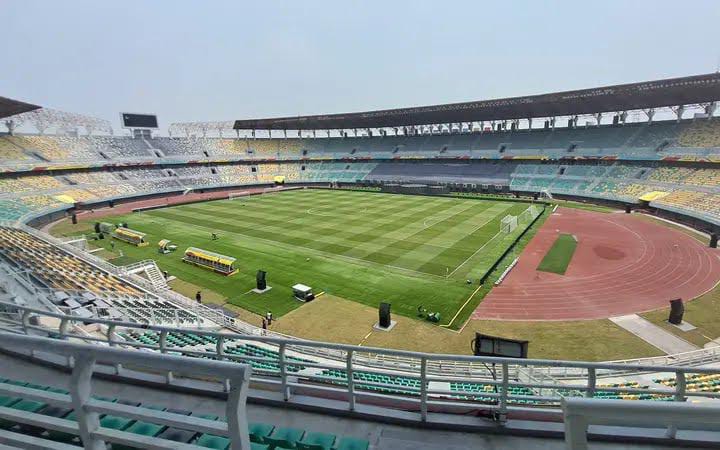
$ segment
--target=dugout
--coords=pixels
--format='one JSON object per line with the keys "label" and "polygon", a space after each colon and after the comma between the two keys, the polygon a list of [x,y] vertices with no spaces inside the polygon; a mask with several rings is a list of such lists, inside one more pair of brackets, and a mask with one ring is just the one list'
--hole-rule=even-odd
{"label": "dugout", "polygon": [[112,232],[112,237],[134,245],[140,247],[146,246],[150,244],[145,240],[146,234],[138,231],[123,227],[119,227]]}
{"label": "dugout", "polygon": [[196,265],[227,276],[232,275],[238,272],[238,269],[234,267],[235,258],[209,251],[193,247],[189,247],[185,252],[183,259],[184,262]]}

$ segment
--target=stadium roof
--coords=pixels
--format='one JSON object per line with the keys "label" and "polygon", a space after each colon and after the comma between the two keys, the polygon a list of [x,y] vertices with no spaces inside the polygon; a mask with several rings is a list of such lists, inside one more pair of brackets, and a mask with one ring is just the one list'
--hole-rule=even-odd
{"label": "stadium roof", "polygon": [[0,118],[3,118],[26,112],[42,108],[39,106],[15,100],[0,96]]}
{"label": "stadium roof", "polygon": [[253,129],[257,130],[284,129],[291,130],[373,128],[445,123],[518,119],[538,117],[568,116],[645,109],[712,102],[720,99],[720,73],[701,75],[553,93],[528,96],[418,107],[350,113],[259,119],[235,120],[234,129]]}

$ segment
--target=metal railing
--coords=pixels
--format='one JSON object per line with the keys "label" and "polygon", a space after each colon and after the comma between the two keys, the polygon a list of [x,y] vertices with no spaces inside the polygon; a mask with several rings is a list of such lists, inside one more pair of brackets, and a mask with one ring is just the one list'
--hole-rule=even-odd
{"label": "metal railing", "polygon": [[[92,318],[80,318],[0,302],[0,325],[27,333],[40,333],[62,339],[75,339],[107,346],[139,349],[197,358],[239,362],[254,365],[253,382],[280,393],[284,400],[291,401],[297,392],[305,396],[343,398],[346,409],[353,411],[357,402],[379,403],[389,411],[399,409],[415,412],[417,421],[426,421],[430,412],[465,412],[478,409],[492,413],[501,419],[513,412],[531,410],[536,413],[558,417],[561,399],[579,396],[583,397],[652,398],[656,400],[673,401],[720,399],[720,393],[686,387],[702,374],[720,382],[720,368],[700,368],[526,359],[496,358],[422,353],[270,337],[243,335],[202,330],[189,330]],[[630,384],[604,385],[598,378],[605,371],[627,374],[637,380],[651,374],[666,379],[666,384]],[[388,359],[406,361],[395,370],[379,369],[364,362]],[[547,374],[550,367],[559,371],[573,370],[582,375],[573,380],[559,380]],[[74,328],[88,326],[100,331],[91,336],[73,334]],[[307,358],[309,348],[333,354],[333,359],[319,357]]]}
{"label": "metal railing", "polygon": [[[47,354],[64,357],[71,361],[72,367],[68,394],[3,383],[0,383],[0,394],[27,399],[75,410],[76,421],[52,417],[9,407],[0,407],[0,418],[13,422],[79,436],[85,449],[92,450],[106,449],[106,443],[114,443],[137,448],[168,449],[202,449],[200,447],[103,427],[100,418],[101,414],[126,417],[155,424],[176,427],[201,433],[209,433],[229,438],[232,449],[250,450],[246,407],[249,380],[252,370],[248,365],[202,359],[193,359],[150,352],[141,352],[76,343],[39,337],[0,332],[0,341],[3,347],[26,352]],[[184,374],[229,385],[226,407],[227,422],[209,420],[194,416],[110,402],[93,397],[92,378],[97,364],[127,365],[157,371],[180,371]],[[59,448],[57,443],[40,438],[3,430],[0,434],[0,442],[27,448]]]}
{"label": "metal railing", "polygon": [[585,399],[566,399],[562,401],[565,427],[565,440],[567,450],[588,450],[587,435],[588,425],[593,424],[624,426],[643,424],[655,427],[662,425],[668,426],[666,436],[671,439],[675,438],[678,426],[720,426],[720,407],[716,405],[699,405],[671,403],[665,404],[641,401],[630,404],[626,402],[609,400],[602,401]]}

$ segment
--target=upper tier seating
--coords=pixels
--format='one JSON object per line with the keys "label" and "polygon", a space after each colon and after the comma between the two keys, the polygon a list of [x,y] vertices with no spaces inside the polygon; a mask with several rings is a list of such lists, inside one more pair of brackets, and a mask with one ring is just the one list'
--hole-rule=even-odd
{"label": "upper tier seating", "polygon": [[0,136],[0,161],[23,161],[32,159],[29,155],[25,154],[22,148],[12,142],[12,140],[5,137]]}
{"label": "upper tier seating", "polygon": [[695,121],[692,125],[685,128],[680,134],[678,138],[678,145],[685,147],[709,147],[720,148],[720,119],[716,118],[710,120],[701,120]]}
{"label": "upper tier seating", "polygon": [[421,157],[478,158],[539,157],[557,159],[568,156],[616,156],[626,159],[659,160],[666,156],[678,156],[690,159],[711,157],[720,146],[720,119],[708,120],[661,121],[650,123],[630,123],[625,125],[581,126],[574,128],[541,129],[460,134],[373,137],[293,138],[249,138],[155,137],[151,139],[135,139],[130,137],[96,136],[71,137],[67,136],[5,135],[0,139],[0,159],[19,161],[45,160],[54,161],[74,160],[97,161],[120,158],[147,158],[159,155],[196,157],[231,156],[252,159],[298,158],[302,156],[314,158],[392,158]]}
{"label": "upper tier seating", "polygon": [[516,165],[506,162],[498,162],[490,164],[450,163],[419,163],[393,162],[391,163],[380,163],[373,169],[367,177],[368,180],[395,180],[425,182],[454,182],[505,185],[509,184],[509,177]]}

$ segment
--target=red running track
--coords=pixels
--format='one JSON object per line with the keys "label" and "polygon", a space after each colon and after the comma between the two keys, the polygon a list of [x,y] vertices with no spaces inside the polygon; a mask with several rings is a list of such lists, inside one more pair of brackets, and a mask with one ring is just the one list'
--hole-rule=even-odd
{"label": "red running track", "polygon": [[[677,298],[691,300],[713,288],[720,279],[720,251],[706,246],[682,232],[626,214],[606,214],[559,207],[548,219],[525,249],[515,267],[500,285],[494,288],[473,313],[473,319],[522,320],[574,320],[597,319],[642,312],[669,306],[668,301]],[[553,244],[559,232],[572,234],[578,238],[578,245],[565,275],[536,271],[537,266]]]}

